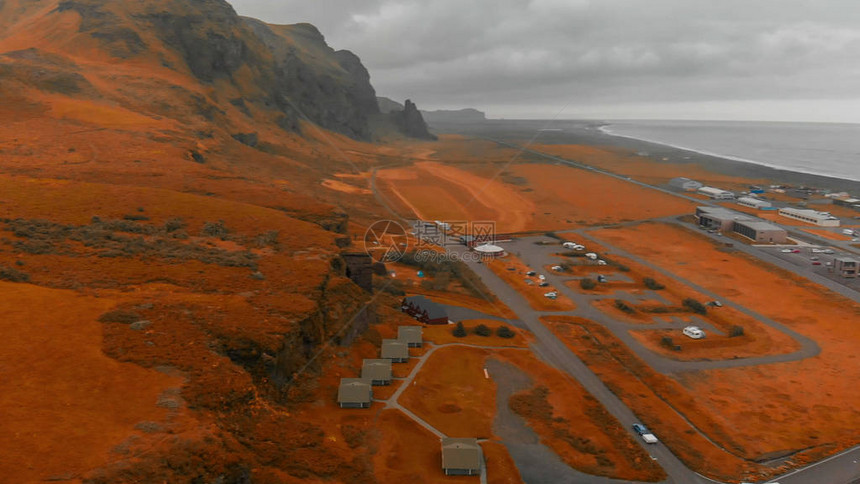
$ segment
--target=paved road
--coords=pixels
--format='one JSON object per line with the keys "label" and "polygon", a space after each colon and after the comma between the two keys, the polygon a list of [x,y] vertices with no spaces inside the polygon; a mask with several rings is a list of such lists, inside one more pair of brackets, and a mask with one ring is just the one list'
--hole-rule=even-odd
{"label": "paved road", "polygon": [[[560,314],[583,317],[602,324],[654,369],[662,373],[672,373],[685,371],[727,368],[802,360],[820,354],[820,349],[814,341],[773,320],[678,276],[671,272],[612,245],[600,239],[599,243],[615,254],[620,255],[659,272],[668,278],[674,279],[712,298],[721,300],[726,306],[730,306],[786,334],[797,341],[801,347],[798,351],[790,353],[757,357],[710,361],[679,361],[666,358],[647,349],[629,333],[629,329],[643,329],[643,325],[629,324],[618,321],[602,312],[590,304],[594,298],[580,293],[570,288],[564,283],[571,278],[561,273],[550,272],[545,274],[548,281],[552,283],[554,288],[577,304],[577,309]],[[547,237],[531,237],[519,239],[512,243],[507,244],[507,248],[520,254],[521,259],[536,270],[558,261],[552,254],[560,250],[559,245],[540,245],[533,243]],[[583,231],[578,231],[580,237],[595,241]]]}
{"label": "paved road", "polygon": [[[645,449],[666,471],[669,477],[666,482],[680,484],[691,484],[713,482],[688,469],[664,444],[649,445],[642,443],[639,437],[632,431],[631,425],[640,421],[631,410],[561,341],[539,321],[540,314],[532,309],[524,298],[483,264],[469,262],[469,267],[479,276],[491,291],[511,309],[533,334],[535,339],[532,349],[541,359],[566,373],[576,380],[610,412]],[[461,251],[466,249],[457,247],[451,249]]]}

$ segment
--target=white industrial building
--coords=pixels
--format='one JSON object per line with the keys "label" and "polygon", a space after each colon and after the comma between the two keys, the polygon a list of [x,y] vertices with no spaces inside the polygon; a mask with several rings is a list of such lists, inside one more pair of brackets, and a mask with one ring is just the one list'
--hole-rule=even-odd
{"label": "white industrial building", "polygon": [[740,205],[756,209],[770,208],[772,205],[771,203],[766,201],[751,197],[742,197],[737,199],[737,203]]}
{"label": "white industrial building", "polygon": [[672,187],[678,189],[686,191],[696,191],[704,185],[697,181],[684,177],[677,177],[670,180],[668,184]]}
{"label": "white industrial building", "polygon": [[705,186],[698,188],[697,193],[705,195],[712,199],[719,200],[730,200],[735,198],[735,196],[732,192],[712,187]]}
{"label": "white industrial building", "polygon": [[827,212],[820,212],[809,209],[802,209],[788,207],[779,209],[778,213],[782,216],[820,226],[829,227],[836,227],[840,226],[840,220]]}

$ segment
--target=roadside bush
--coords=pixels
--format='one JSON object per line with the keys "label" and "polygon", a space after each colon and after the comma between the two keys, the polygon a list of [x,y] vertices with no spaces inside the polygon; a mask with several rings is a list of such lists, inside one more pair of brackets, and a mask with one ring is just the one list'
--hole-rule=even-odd
{"label": "roadside bush", "polygon": [[460,338],[467,336],[467,333],[462,323],[463,322],[457,322],[456,326],[452,332],[453,336]]}
{"label": "roadside bush", "polygon": [[663,336],[660,341],[660,345],[668,348],[672,348],[674,344],[672,338],[668,336]]}
{"label": "roadside bush", "polygon": [[498,337],[509,339],[509,338],[513,338],[516,334],[511,329],[506,326],[501,326],[497,328],[496,333]]}
{"label": "roadside bush", "polygon": [[652,278],[648,277],[647,277],[643,279],[643,283],[648,289],[655,290],[661,290],[665,288],[666,287]]}
{"label": "roadside bush", "polygon": [[491,336],[492,332],[489,327],[483,324],[480,324],[474,328],[474,333],[480,336],[486,337]]}
{"label": "roadside bush", "polygon": [[683,300],[683,305],[695,313],[703,315],[707,313],[707,308],[703,304],[696,300],[692,298],[687,298]]}
{"label": "roadside bush", "polygon": [[587,290],[591,290],[595,288],[596,284],[594,280],[590,278],[585,278],[580,280],[580,285],[582,289]]}
{"label": "roadside bush", "polygon": [[730,337],[736,337],[743,336],[744,334],[744,330],[743,326],[735,325],[731,327],[729,334]]}
{"label": "roadside bush", "polygon": [[629,305],[625,302],[623,300],[617,299],[614,304],[616,308],[626,313],[630,314],[635,312],[634,308]]}

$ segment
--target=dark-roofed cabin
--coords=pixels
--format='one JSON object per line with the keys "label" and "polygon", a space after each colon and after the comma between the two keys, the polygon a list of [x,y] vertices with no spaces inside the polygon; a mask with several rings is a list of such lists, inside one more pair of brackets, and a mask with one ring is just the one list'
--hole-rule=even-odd
{"label": "dark-roofed cabin", "polygon": [[421,326],[400,326],[398,329],[398,340],[407,344],[408,347],[421,347],[423,343],[423,330]]}
{"label": "dark-roofed cabin", "polygon": [[407,362],[409,358],[409,350],[407,344],[395,339],[385,339],[382,341],[381,352],[381,358],[390,360],[395,363],[400,363]]}
{"label": "dark-roofed cabin", "polygon": [[448,320],[447,313],[444,307],[420,295],[406,297],[402,302],[402,310],[419,321],[426,324],[448,324]]}
{"label": "dark-roofed cabin", "polygon": [[376,386],[383,385],[390,385],[392,378],[392,371],[391,360],[387,359],[364,359],[362,367],[361,376],[363,380],[371,382],[371,384]]}
{"label": "dark-roofed cabin", "polygon": [[372,400],[372,388],[370,383],[361,378],[342,378],[340,384],[338,394],[338,403],[341,408],[366,408],[370,407]]}
{"label": "dark-roofed cabin", "polygon": [[443,438],[441,443],[442,447],[442,468],[446,475],[479,475],[482,462],[482,453],[476,438]]}

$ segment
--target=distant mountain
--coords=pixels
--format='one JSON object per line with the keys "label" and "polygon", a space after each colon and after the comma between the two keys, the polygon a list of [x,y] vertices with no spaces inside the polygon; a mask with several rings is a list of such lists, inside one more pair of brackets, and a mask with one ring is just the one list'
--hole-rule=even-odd
{"label": "distant mountain", "polygon": [[421,111],[425,121],[431,125],[438,123],[470,123],[487,121],[485,113],[471,108],[466,109],[454,110]]}
{"label": "distant mountain", "polygon": [[386,97],[377,97],[377,101],[380,113],[386,114],[395,111],[404,111],[404,105],[398,102]]}

